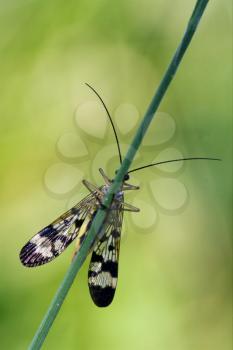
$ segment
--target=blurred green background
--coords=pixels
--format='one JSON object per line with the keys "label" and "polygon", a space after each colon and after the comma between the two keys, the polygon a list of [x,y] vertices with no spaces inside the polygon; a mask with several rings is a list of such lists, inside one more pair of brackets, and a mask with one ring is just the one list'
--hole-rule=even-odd
{"label": "blurred green background", "polygon": [[[0,349],[26,349],[32,338],[69,264],[72,247],[52,264],[36,269],[24,269],[17,256],[21,248],[31,236],[63,212],[67,203],[67,197],[52,197],[44,188],[43,179],[46,169],[57,160],[56,141],[65,130],[75,130],[72,114],[77,104],[90,99],[90,92],[83,83],[88,81],[101,93],[112,112],[122,101],[137,105],[142,116],[182,35],[195,1],[127,0],[111,3],[107,1],[56,1],[16,0],[8,2],[0,1],[0,66],[1,88],[0,119],[0,158],[1,231],[0,260],[1,272],[0,295]],[[79,274],[44,345],[44,349],[108,349],[217,350],[231,350],[232,292],[231,276],[232,148],[231,100],[232,88],[232,35],[231,2],[226,0],[221,2],[211,1],[189,50],[161,106],[161,110],[171,114],[176,121],[177,129],[172,145],[180,149],[184,155],[219,156],[224,162],[186,163],[184,171],[179,173],[179,179],[188,188],[189,200],[186,209],[175,215],[160,214],[160,221],[153,232],[143,235],[128,224],[128,234],[122,245],[120,261],[120,276],[115,300],[109,308],[99,309],[94,306],[89,296],[87,284],[87,261]],[[136,195],[143,196],[143,187],[149,176],[146,171],[140,173],[141,191]],[[151,149],[151,159],[143,159],[143,164],[150,162],[162,148]],[[75,166],[83,170],[87,179],[91,176],[81,162]]]}

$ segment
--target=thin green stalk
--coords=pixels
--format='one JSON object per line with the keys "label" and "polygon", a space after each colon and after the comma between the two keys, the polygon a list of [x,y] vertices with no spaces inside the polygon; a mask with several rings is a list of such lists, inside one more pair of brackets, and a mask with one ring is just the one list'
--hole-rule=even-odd
{"label": "thin green stalk", "polygon": [[[111,204],[114,195],[119,189],[123,180],[124,176],[127,172],[142,141],[159,105],[167,90],[179,66],[185,52],[191,41],[200,20],[208,3],[208,0],[198,0],[188,23],[187,28],[180,44],[177,49],[159,86],[140,125],[119,170],[116,175],[114,181],[104,199],[104,205],[108,208]],[[51,304],[29,347],[30,350],[35,350],[40,349],[56,317],[67,294],[73,282],[87,255],[92,244],[95,240],[99,231],[103,224],[107,214],[107,209],[99,209],[91,226],[89,232],[80,249],[71,264],[56,294],[53,299]]]}

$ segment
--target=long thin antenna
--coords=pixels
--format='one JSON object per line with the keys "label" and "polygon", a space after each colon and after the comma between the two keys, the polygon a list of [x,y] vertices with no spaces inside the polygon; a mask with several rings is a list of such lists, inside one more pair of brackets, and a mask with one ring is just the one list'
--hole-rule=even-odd
{"label": "long thin antenna", "polygon": [[101,97],[93,87],[87,83],[84,83],[95,93],[102,103],[105,110],[108,116],[112,126],[114,133],[117,145],[119,155],[120,163],[121,165],[122,163],[122,157],[121,153],[120,146],[117,134],[113,121],[109,112],[102,98]]}
{"label": "long thin antenna", "polygon": [[128,172],[128,174],[142,169],[150,167],[167,163],[182,161],[191,160],[211,160],[220,161],[222,160],[218,158],[200,157],[191,157],[187,158],[181,158],[169,160],[157,162],[158,163],[154,163],[137,168],[133,169]]}

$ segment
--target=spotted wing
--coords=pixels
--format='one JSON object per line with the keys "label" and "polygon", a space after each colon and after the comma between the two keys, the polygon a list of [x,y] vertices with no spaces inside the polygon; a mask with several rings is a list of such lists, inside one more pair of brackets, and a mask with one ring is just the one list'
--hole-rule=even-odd
{"label": "spotted wing", "polygon": [[56,220],[36,234],[22,249],[20,253],[20,259],[23,265],[30,267],[38,266],[49,262],[62,253],[77,236],[78,238],[78,249],[84,239],[98,207],[98,202],[95,195],[91,193],[75,206],[62,215]]}
{"label": "spotted wing", "polygon": [[122,202],[116,210],[110,211],[110,218],[109,223],[106,224],[104,233],[101,239],[96,244],[94,247],[88,271],[88,281],[89,289],[92,299],[97,306],[102,307],[108,306],[112,301],[114,296],[117,283],[118,273],[118,265],[120,245],[121,230],[123,217],[123,205]]}

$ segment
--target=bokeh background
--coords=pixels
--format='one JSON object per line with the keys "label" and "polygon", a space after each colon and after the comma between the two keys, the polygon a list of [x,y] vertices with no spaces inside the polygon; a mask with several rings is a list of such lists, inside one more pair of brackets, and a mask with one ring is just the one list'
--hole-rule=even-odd
{"label": "bokeh background", "polygon": [[[127,0],[111,3],[107,1],[57,1],[0,1],[0,75],[1,79],[0,128],[0,189],[1,199],[0,268],[1,272],[0,293],[0,349],[26,349],[69,265],[72,247],[52,264],[36,269],[25,269],[20,263],[18,256],[20,249],[31,236],[62,213],[67,205],[67,196],[53,196],[45,190],[44,177],[46,169],[57,160],[56,143],[62,133],[75,130],[73,112],[77,105],[90,99],[90,91],[85,87],[84,82],[92,83],[102,95],[112,112],[121,102],[130,102],[138,107],[142,116],[182,35],[195,1]],[[142,235],[136,227],[127,226],[127,236],[122,245],[120,261],[120,276],[115,300],[109,308],[99,309],[94,306],[89,296],[86,277],[88,262],[82,268],[44,344],[44,349],[111,349],[214,350],[230,350],[232,344],[231,333],[232,311],[231,303],[232,291],[231,277],[232,153],[231,95],[232,91],[232,36],[231,1],[211,1],[193,41],[160,109],[172,115],[176,122],[177,130],[172,142],[184,155],[220,156],[223,162],[186,163],[184,169],[175,175],[188,188],[189,200],[184,210],[172,215],[166,212],[160,213],[159,225],[151,232]],[[143,196],[143,187],[151,175],[146,171],[140,173],[141,191],[136,195]],[[142,161],[149,162],[164,148],[154,147]],[[85,178],[91,179],[86,162],[77,162],[72,164],[85,172]],[[116,160],[111,163],[112,171],[117,165]]]}

